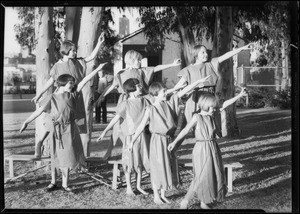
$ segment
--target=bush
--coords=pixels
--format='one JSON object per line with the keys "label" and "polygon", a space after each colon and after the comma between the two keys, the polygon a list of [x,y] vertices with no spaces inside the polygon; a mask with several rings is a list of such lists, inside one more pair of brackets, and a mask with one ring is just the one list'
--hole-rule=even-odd
{"label": "bush", "polygon": [[275,88],[261,87],[250,87],[252,88],[248,88],[249,100],[249,107],[252,108],[274,107],[278,107],[282,109],[287,109],[291,107],[291,87],[288,87],[286,90],[276,91]]}

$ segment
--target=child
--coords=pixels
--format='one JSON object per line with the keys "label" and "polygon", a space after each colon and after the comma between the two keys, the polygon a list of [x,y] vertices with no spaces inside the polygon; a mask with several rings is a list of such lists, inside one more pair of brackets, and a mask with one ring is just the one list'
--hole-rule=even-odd
{"label": "child", "polygon": [[44,112],[49,112],[52,119],[53,124],[50,135],[52,143],[50,145],[52,172],[52,180],[46,191],[52,191],[57,188],[56,181],[56,174],[55,169],[61,169],[62,173],[62,188],[69,193],[73,190],[68,186],[69,174],[69,169],[75,169],[84,164],[84,157],[83,150],[75,120],[76,108],[76,102],[78,94],[85,84],[102,68],[104,64],[100,64],[93,72],[88,75],[80,82],[76,88],[74,77],[68,74],[60,75],[57,79],[57,83],[58,87],[56,91],[48,97],[46,104],[37,109],[24,123],[20,131],[21,133],[26,129],[27,125]]}
{"label": "child", "polygon": [[[161,204],[165,203],[160,199],[163,199],[166,203],[170,203],[168,199],[165,196],[165,191],[171,188],[173,184],[169,156],[167,146],[176,129],[176,121],[178,110],[178,100],[186,93],[194,89],[200,83],[203,88],[203,82],[208,78],[203,78],[184,88],[183,90],[173,94],[168,102],[165,97],[171,92],[166,90],[162,83],[155,82],[150,85],[149,92],[154,98],[153,104],[147,107],[144,116],[133,137],[128,148],[131,150],[133,144],[145,127],[149,121],[149,129],[151,133],[150,146],[150,168],[151,182],[154,194],[154,202],[157,204]],[[161,192],[161,196],[159,196],[159,189]]]}
{"label": "child", "polygon": [[[194,63],[179,71],[181,78],[178,83],[174,87],[176,88],[186,84],[190,84],[197,80],[202,78],[208,75],[211,75],[211,78],[205,84],[205,86],[215,86],[219,78],[219,64],[242,51],[242,50],[246,50],[251,49],[252,43],[249,44],[234,50],[230,51],[219,57],[213,58],[207,63],[208,57],[207,48],[203,45],[199,45],[195,46],[193,50],[194,54]],[[195,91],[186,102],[185,115],[187,121],[190,121],[197,108],[197,96],[199,92]]]}
{"label": "child", "polygon": [[195,133],[196,139],[196,143],[193,150],[192,156],[194,176],[188,191],[184,198],[180,204],[180,209],[186,209],[189,201],[193,196],[197,192],[198,198],[201,202],[200,205],[202,209],[209,209],[207,204],[216,201],[222,201],[227,192],[225,180],[224,168],[221,155],[221,152],[216,141],[216,136],[221,137],[221,132],[216,125],[214,116],[222,111],[227,107],[235,102],[239,98],[245,95],[245,90],[242,90],[240,94],[235,97],[224,102],[223,107],[219,110],[218,104],[215,96],[207,92],[202,92],[199,97],[197,105],[201,110],[199,114],[194,114],[191,120],[179,134],[173,142],[168,146],[168,150],[172,151],[176,144],[188,133],[190,129],[196,126]]}
{"label": "child", "polygon": [[[104,40],[104,32],[99,37],[97,45],[93,51],[90,56],[83,58],[76,58],[76,46],[73,42],[69,41],[64,41],[60,47],[60,51],[62,58],[57,62],[53,66],[50,71],[50,78],[42,89],[32,100],[37,103],[43,94],[52,86],[53,86],[58,77],[63,74],[68,74],[74,77],[76,85],[84,78],[86,70],[86,63],[91,61],[95,58],[100,47]],[[90,118],[86,114],[86,108],[84,104],[83,95],[81,91],[78,97],[77,95],[77,102],[76,100],[77,105],[76,116],[77,114],[76,122],[79,128],[84,150],[85,156],[89,156],[89,152],[88,143],[86,137],[88,131],[87,122],[87,118]]]}
{"label": "child", "polygon": [[[172,64],[160,65],[153,67],[141,67],[142,55],[138,52],[133,50],[129,50],[125,55],[124,60],[126,65],[125,69],[120,71],[115,75],[114,80],[111,86],[106,88],[99,98],[101,102],[106,95],[110,93],[114,88],[118,88],[120,95],[118,100],[118,104],[125,99],[126,95],[124,92],[123,85],[126,80],[130,78],[134,78],[138,79],[141,85],[142,85],[143,95],[147,94],[149,85],[152,80],[154,73],[168,68],[180,65],[180,59],[176,59]],[[114,145],[110,145],[106,155],[107,158],[109,153],[110,154],[113,147],[116,143],[119,138],[123,143],[124,137],[119,131],[120,130],[119,126],[122,121],[121,121],[115,125],[113,129],[113,142],[110,142]],[[144,97],[150,100],[151,99],[148,95]]]}
{"label": "child", "polygon": [[122,134],[124,135],[123,147],[122,152],[122,157],[123,167],[125,175],[127,185],[127,189],[126,193],[129,195],[134,195],[134,193],[131,186],[130,177],[131,172],[134,171],[137,173],[137,190],[141,192],[142,194],[147,195],[148,193],[144,191],[141,187],[141,183],[142,167],[144,166],[145,170],[149,173],[149,164],[148,149],[147,147],[149,139],[143,131],[133,149],[133,153],[128,151],[128,146],[136,129],[140,123],[143,117],[144,112],[146,107],[150,104],[148,100],[141,96],[142,92],[142,88],[138,79],[130,78],[123,83],[123,88],[128,97],[127,99],[122,101],[118,106],[116,115],[105,129],[100,136],[97,141],[101,140],[105,136],[106,132],[112,128],[122,117],[123,121],[121,125]]}

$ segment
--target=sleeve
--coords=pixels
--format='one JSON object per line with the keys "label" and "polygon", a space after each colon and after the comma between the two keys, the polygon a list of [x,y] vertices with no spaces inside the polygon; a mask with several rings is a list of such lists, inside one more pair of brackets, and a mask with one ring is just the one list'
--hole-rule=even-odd
{"label": "sleeve", "polygon": [[178,96],[178,92],[176,92],[172,95],[171,96],[167,102],[168,104],[171,108],[176,114],[178,117],[179,111],[180,110],[179,107],[180,98]]}
{"label": "sleeve", "polygon": [[126,117],[126,101],[124,101],[120,103],[117,107],[116,113],[122,117],[124,120]]}
{"label": "sleeve", "polygon": [[45,111],[46,113],[50,113],[51,109],[51,101],[53,94],[49,94],[45,96],[39,103],[39,107],[46,106]]}
{"label": "sleeve", "polygon": [[143,67],[142,70],[144,74],[144,80],[147,85],[149,85],[149,84],[152,80],[154,72],[154,68],[156,67],[152,67],[152,66],[150,67]]}
{"label": "sleeve", "polygon": [[83,69],[82,70],[85,75],[86,72],[86,67],[87,69],[86,60],[85,62],[84,58],[80,57],[81,58],[77,58],[77,59],[80,63]]}
{"label": "sleeve", "polygon": [[57,64],[55,63],[50,70],[49,74],[51,75],[49,76],[53,78],[53,80],[56,80],[58,76],[56,75],[58,75],[57,72],[57,67],[56,69],[57,65],[56,67]]}
{"label": "sleeve", "polygon": [[217,56],[216,58],[212,58],[211,63],[213,70],[217,76],[218,75],[219,75],[218,71],[219,73],[219,62]]}
{"label": "sleeve", "polygon": [[119,87],[119,83],[117,75],[115,75],[114,77],[113,75],[112,85],[116,87]]}
{"label": "sleeve", "polygon": [[189,85],[191,83],[191,79],[190,74],[187,66],[186,68],[184,68],[178,72],[178,76],[185,79],[188,83]]}

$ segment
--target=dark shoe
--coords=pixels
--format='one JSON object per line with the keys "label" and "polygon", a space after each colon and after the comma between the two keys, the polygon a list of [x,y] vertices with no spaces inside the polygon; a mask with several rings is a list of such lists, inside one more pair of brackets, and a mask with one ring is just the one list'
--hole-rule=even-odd
{"label": "dark shoe", "polygon": [[69,192],[70,193],[74,191],[72,189],[68,187],[63,187],[62,185],[62,189],[66,192]]}
{"label": "dark shoe", "polygon": [[57,185],[52,183],[51,183],[46,187],[46,191],[49,192],[53,191],[57,189]]}

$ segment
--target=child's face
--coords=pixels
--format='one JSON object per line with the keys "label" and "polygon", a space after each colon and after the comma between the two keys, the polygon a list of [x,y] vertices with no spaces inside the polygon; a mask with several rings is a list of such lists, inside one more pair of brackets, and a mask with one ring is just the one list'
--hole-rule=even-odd
{"label": "child's face", "polygon": [[206,48],[202,46],[199,51],[198,54],[197,58],[198,60],[198,61],[202,62],[206,62],[208,60],[208,56]]}
{"label": "child's face", "polygon": [[70,92],[71,92],[74,87],[75,84],[74,81],[69,81],[64,87],[65,91]]}
{"label": "child's face", "polygon": [[141,95],[142,93],[142,85],[141,84],[137,84],[136,87],[135,95],[136,94],[137,95]]}
{"label": "child's face", "polygon": [[157,98],[162,101],[165,101],[166,99],[166,92],[165,94],[166,90],[164,87],[163,89],[161,89],[158,93]]}
{"label": "child's face", "polygon": [[132,65],[134,68],[140,68],[141,66],[141,59],[134,59]]}
{"label": "child's face", "polygon": [[217,110],[213,107],[209,107],[208,112],[210,114],[215,114],[213,113]]}
{"label": "child's face", "polygon": [[77,51],[75,47],[72,47],[69,52],[68,57],[69,58],[75,58],[77,53]]}

